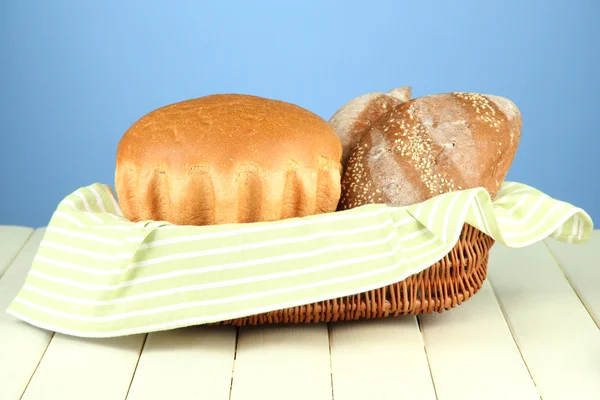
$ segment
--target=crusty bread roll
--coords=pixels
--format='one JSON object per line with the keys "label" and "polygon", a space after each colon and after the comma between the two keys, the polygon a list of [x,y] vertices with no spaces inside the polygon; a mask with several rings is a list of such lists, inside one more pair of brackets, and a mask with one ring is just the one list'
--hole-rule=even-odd
{"label": "crusty bread roll", "polygon": [[115,178],[115,187],[124,215],[131,220],[161,220],[180,225],[203,225],[244,222],[269,221],[335,211],[340,195],[341,169],[341,143],[334,130],[320,117],[298,106],[281,101],[246,95],[224,94],[207,96],[162,107],[142,117],[127,130],[118,145]]}
{"label": "crusty bread roll", "polygon": [[369,128],[372,124],[397,105],[407,102],[411,97],[411,87],[405,86],[391,90],[387,93],[377,92],[369,93],[358,96],[352,99],[345,104],[330,118],[329,123],[333,127],[340,138],[343,146],[342,161],[342,167],[345,168],[352,151],[360,138]]}
{"label": "crusty bread roll", "polygon": [[342,191],[339,208],[343,210],[371,203],[383,203],[394,206],[403,206],[417,203],[446,192],[483,186],[494,197],[502,184],[515,155],[520,138],[522,122],[520,112],[513,102],[503,97],[470,93],[448,93],[421,97],[397,106],[373,124],[361,138],[352,153],[342,180]]}

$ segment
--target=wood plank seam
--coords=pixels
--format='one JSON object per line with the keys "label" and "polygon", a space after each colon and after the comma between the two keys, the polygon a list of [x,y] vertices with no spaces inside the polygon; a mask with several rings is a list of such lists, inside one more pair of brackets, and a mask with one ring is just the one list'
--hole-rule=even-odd
{"label": "wood plank seam", "polygon": [[1,271],[0,276],[0,280],[4,274],[5,273],[6,273],[17,257],[29,242],[31,239],[36,230],[36,229],[31,228],[34,230],[30,232],[30,233],[27,238],[15,254],[12,259],[11,258],[7,264],[9,266],[3,271]]}
{"label": "wood plank seam", "polygon": [[[19,397],[19,400],[22,399],[26,391],[42,360],[51,342],[54,337],[54,332],[53,332],[44,349],[36,365],[36,366],[28,380]],[[8,268],[6,268],[4,272],[8,271],[11,267],[14,262],[21,252],[27,245],[30,241],[37,229],[34,229],[29,235],[25,241],[18,250],[8,264]],[[0,279],[1,279],[3,275],[0,275]]]}
{"label": "wood plank seam", "polygon": [[488,276],[489,285],[494,296],[497,302],[503,317],[508,328],[514,343],[526,369],[540,399],[543,400],[538,386],[531,372],[530,368],[525,359],[522,352],[514,333],[512,326],[510,323],[501,301],[497,295],[492,282]]}
{"label": "wood plank seam", "polygon": [[329,345],[329,359],[330,373],[331,395],[332,400],[336,399],[335,398],[334,393],[333,370],[332,349],[332,336],[331,331],[332,327],[330,323],[327,323],[328,347]]}
{"label": "wood plank seam", "polygon": [[142,354],[145,349],[147,341],[149,335],[150,334],[146,333],[143,340],[134,369],[132,375],[125,395],[125,399],[127,399],[129,395],[131,388],[133,382],[136,374],[141,357]]}
{"label": "wood plank seam", "polygon": [[51,342],[54,337],[55,333],[53,332],[39,360],[28,381],[19,397],[19,400],[21,400],[26,392],[30,384],[42,361]]}
{"label": "wood plank seam", "polygon": [[237,355],[238,346],[239,338],[239,332],[240,328],[238,327],[237,326],[236,331],[234,348],[234,352],[232,364],[232,369],[230,383],[230,387],[228,399],[231,400],[232,393],[233,389],[233,384],[235,372],[235,366]]}
{"label": "wood plank seam", "polygon": [[560,270],[563,274],[566,280],[569,284],[579,300],[594,322],[600,329],[600,321],[595,319],[593,314],[590,309],[586,303],[583,299],[579,291],[570,278],[567,272],[555,254],[545,240],[543,240],[544,245],[548,250],[553,259]]}
{"label": "wood plank seam", "polygon": [[423,332],[422,327],[421,317],[420,316],[416,316],[417,325],[418,327],[425,356],[427,363],[431,381],[434,392],[436,399],[439,399],[436,386],[435,381],[429,360],[427,349]]}

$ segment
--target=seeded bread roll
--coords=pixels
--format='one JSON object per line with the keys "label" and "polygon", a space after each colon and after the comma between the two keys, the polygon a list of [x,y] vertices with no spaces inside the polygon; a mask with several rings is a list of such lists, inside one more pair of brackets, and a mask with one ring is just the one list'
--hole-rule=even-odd
{"label": "seeded bread roll", "polygon": [[522,121],[520,113],[514,103],[503,97],[470,93],[448,93],[417,98],[395,107],[387,114],[372,125],[359,141],[349,160],[342,182],[342,192],[339,209],[343,210],[371,203],[383,203],[393,206],[404,206],[420,202],[446,192],[483,186],[494,197],[502,184],[515,155],[520,140]]}
{"label": "seeded bread roll", "polygon": [[115,179],[116,191],[125,216],[132,221],[147,220],[161,220],[180,225],[205,225],[244,222],[269,221],[335,211],[340,195],[341,169],[341,144],[334,130],[320,117],[300,107],[285,102],[246,95],[229,94],[207,96],[162,107],[141,118],[125,133],[118,146]]}
{"label": "seeded bread roll", "polygon": [[334,128],[342,143],[343,148],[342,163],[343,168],[345,168],[352,151],[363,134],[368,130],[371,125],[394,107],[400,104],[407,102],[411,96],[411,88],[407,86],[403,86],[392,90],[386,93],[377,92],[365,94],[354,98],[341,107],[329,120],[330,125]]}

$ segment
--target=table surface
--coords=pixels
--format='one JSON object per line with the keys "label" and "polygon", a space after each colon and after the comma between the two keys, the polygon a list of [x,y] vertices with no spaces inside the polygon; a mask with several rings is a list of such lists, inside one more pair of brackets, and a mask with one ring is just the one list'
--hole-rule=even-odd
{"label": "table surface", "polygon": [[587,244],[569,245],[550,239],[522,249],[511,249],[496,243],[491,252],[488,278],[481,290],[471,299],[455,309],[441,314],[326,324],[250,327],[194,327],[163,332],[106,339],[84,339],[41,330],[13,318],[4,311],[23,283],[45,230],[0,225],[0,399],[103,399],[218,399],[222,400],[273,399],[349,400],[354,399],[560,399],[600,399],[600,231],[595,231]]}

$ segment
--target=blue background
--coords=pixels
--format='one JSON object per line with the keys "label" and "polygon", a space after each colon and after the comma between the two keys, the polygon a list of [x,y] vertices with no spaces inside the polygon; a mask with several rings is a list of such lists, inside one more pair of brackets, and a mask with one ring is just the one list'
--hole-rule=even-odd
{"label": "blue background", "polygon": [[142,115],[165,104],[213,93],[238,92],[280,99],[301,105],[328,119],[338,107],[356,95],[411,84],[414,96],[453,91],[468,91],[496,94],[511,98],[519,107],[524,117],[522,141],[507,179],[523,182],[587,210],[596,221],[600,218],[598,99],[600,91],[600,1],[386,1],[310,1],[186,2],[120,1],[88,2],[4,1],[0,7],[0,189],[0,224],[46,225],[57,203],[75,189],[96,182],[113,184],[116,145],[124,131]]}

